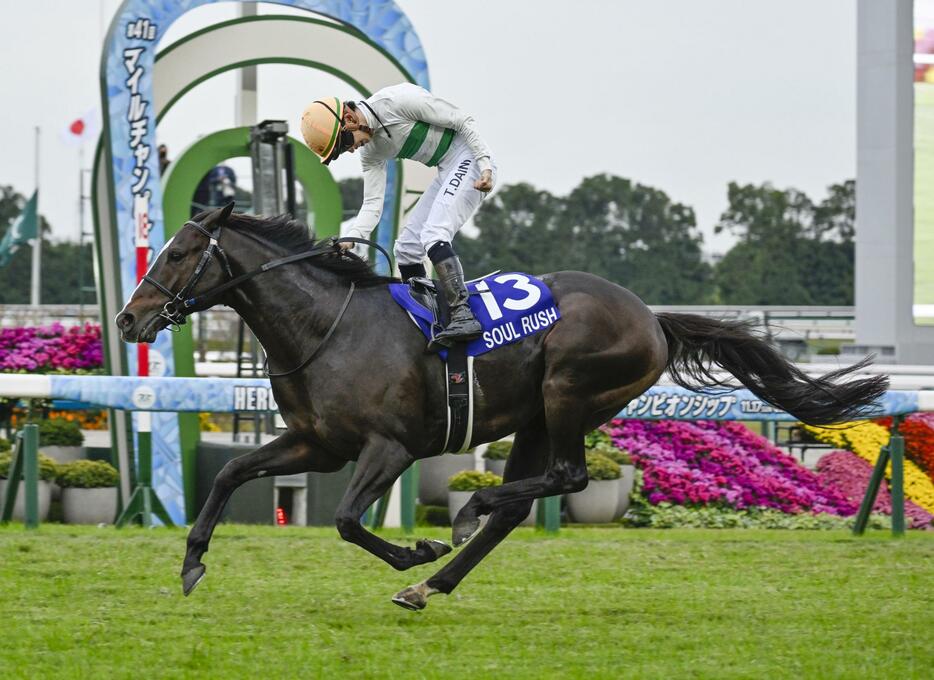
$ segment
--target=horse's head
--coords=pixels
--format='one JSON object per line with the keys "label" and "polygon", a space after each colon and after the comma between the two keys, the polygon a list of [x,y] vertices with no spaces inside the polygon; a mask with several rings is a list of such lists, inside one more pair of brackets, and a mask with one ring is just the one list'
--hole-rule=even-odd
{"label": "horse's head", "polygon": [[198,216],[184,225],[165,245],[156,257],[145,277],[136,288],[121,312],[114,319],[123,341],[129,342],[153,342],[158,332],[168,326],[182,324],[188,314],[209,307],[209,303],[189,304],[198,295],[219,286],[231,277],[226,256],[216,243],[221,229],[230,215],[234,204]]}

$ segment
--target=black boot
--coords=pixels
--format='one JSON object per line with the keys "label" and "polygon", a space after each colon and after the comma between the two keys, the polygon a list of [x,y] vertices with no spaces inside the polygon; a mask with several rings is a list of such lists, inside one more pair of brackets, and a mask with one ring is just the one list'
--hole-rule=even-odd
{"label": "black boot", "polygon": [[[469,294],[467,290],[461,265],[449,244],[443,244],[447,246],[447,251],[441,251],[448,257],[436,259],[432,258],[449,309],[450,321],[444,330],[435,336],[428,349],[436,352],[443,347],[449,347],[456,342],[467,342],[480,336],[482,331],[481,325],[474,316],[468,304]],[[440,254],[434,249],[428,255]]]}

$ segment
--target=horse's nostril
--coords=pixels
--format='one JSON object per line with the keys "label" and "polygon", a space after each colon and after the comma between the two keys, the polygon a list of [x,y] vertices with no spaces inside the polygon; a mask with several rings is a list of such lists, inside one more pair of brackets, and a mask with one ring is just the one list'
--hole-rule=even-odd
{"label": "horse's nostril", "polygon": [[123,312],[117,316],[116,322],[119,327],[125,329],[133,326],[134,318],[132,314],[127,312]]}

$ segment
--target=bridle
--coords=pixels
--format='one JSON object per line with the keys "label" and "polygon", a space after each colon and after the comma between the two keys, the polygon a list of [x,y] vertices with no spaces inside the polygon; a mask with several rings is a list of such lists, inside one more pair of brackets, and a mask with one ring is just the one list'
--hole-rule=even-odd
{"label": "bridle", "polygon": [[191,312],[186,310],[194,306],[198,298],[189,298],[190,293],[202,277],[210,261],[215,258],[221,263],[230,279],[235,279],[225,253],[218,243],[221,227],[217,226],[212,233],[197,221],[191,220],[187,222],[182,226],[192,226],[209,238],[209,245],[204,251],[195,269],[184,286],[175,294],[148,274],[144,275],[142,279],[152,285],[169,298],[159,315],[167,321],[171,330],[177,331],[178,327],[186,323],[186,318]]}
{"label": "bridle", "polygon": [[[171,331],[177,332],[197,306],[225,292],[258,275],[283,265],[339,251],[338,244],[342,242],[362,243],[376,248],[391,264],[391,260],[385,249],[375,242],[355,237],[331,237],[323,244],[304,251],[266,262],[258,268],[235,277],[232,272],[226,254],[218,243],[222,224],[210,231],[197,221],[189,220],[182,226],[192,226],[209,238],[209,242],[196,267],[182,288],[176,294],[147,274],[141,278],[169,298],[158,316],[166,320]],[[306,366],[334,332],[349,304],[355,290],[355,283],[351,282],[350,288],[337,316],[322,340],[309,356],[293,369],[279,373],[269,372],[264,364],[264,371],[268,377],[278,377],[293,374]],[[223,267],[228,277],[227,281],[201,294],[192,296],[192,291],[202,277],[212,259],[217,259]]]}

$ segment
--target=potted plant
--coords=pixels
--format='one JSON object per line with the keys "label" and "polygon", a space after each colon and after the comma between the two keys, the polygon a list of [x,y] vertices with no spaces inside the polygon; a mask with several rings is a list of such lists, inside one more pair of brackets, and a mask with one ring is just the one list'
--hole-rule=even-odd
{"label": "potted plant", "polygon": [[60,463],[68,462],[84,458],[84,451],[83,447],[84,437],[77,421],[63,418],[48,418],[38,422],[40,452],[52,458]]}
{"label": "potted plant", "polygon": [[629,508],[631,493],[633,489],[635,470],[629,451],[622,450],[608,443],[601,443],[589,450],[603,455],[620,465],[620,476],[618,481],[619,491],[619,498],[614,520],[621,518]]}
{"label": "potted plant", "polygon": [[119,475],[116,469],[105,461],[78,460],[60,465],[56,481],[62,488],[62,506],[64,521],[71,524],[108,524],[114,521],[117,509],[117,487]]}
{"label": "potted plant", "polygon": [[[47,519],[49,511],[51,495],[51,484],[57,473],[57,468],[54,460],[40,453],[38,459],[38,500],[39,520],[43,521]],[[12,463],[12,456],[10,452],[0,453],[0,505],[6,500],[7,483]],[[21,480],[18,490],[13,512],[13,519],[20,521],[25,520],[25,496],[24,485]]]}
{"label": "potted plant", "polygon": [[[448,480],[447,486],[449,490],[448,501],[449,515],[452,523],[460,510],[468,501],[475,491],[484,488],[501,485],[502,477],[490,472],[482,472],[474,470],[465,470],[452,475]],[[488,516],[484,516],[480,519],[482,527]]]}
{"label": "potted plant", "polygon": [[418,494],[419,502],[423,505],[433,505],[448,506],[448,479],[457,472],[474,469],[474,448],[462,454],[444,454],[419,460],[419,475]]}
{"label": "potted plant", "polygon": [[620,466],[603,454],[594,451],[586,452],[586,461],[589,483],[585,489],[579,492],[567,495],[568,508],[572,521],[589,524],[613,522],[619,500],[619,490]]}
{"label": "potted plant", "polygon": [[487,445],[483,455],[486,471],[503,476],[506,462],[512,448],[513,442],[509,440],[499,440],[501,441],[492,442]]}

